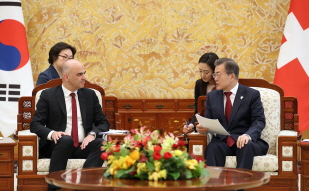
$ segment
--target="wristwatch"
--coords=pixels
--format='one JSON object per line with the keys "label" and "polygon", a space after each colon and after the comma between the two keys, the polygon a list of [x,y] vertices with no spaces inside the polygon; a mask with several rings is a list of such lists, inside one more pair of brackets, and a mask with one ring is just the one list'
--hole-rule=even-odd
{"label": "wristwatch", "polygon": [[91,131],[87,134],[89,135],[93,135],[96,139],[96,133],[94,131]]}

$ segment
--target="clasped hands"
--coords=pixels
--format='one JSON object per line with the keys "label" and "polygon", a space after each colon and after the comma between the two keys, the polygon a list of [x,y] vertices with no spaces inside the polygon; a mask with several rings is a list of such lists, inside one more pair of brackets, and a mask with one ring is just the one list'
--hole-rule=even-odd
{"label": "clasped hands", "polygon": [[[64,132],[58,131],[54,131],[51,136],[52,140],[56,143],[54,144],[57,144],[57,142],[63,135],[67,135],[70,136],[70,135]],[[87,145],[95,139],[96,138],[92,135],[89,135],[85,137],[81,145],[80,144],[81,150],[85,149]]]}
{"label": "clasped hands", "polygon": [[[248,143],[250,141],[250,137],[248,135],[244,134],[242,135],[240,135],[237,140],[236,143],[237,148],[241,148],[240,149],[244,147],[244,145]],[[204,134],[206,134],[207,133],[209,129],[205,127],[202,125],[198,124],[197,126],[196,124],[196,129],[199,133]]]}

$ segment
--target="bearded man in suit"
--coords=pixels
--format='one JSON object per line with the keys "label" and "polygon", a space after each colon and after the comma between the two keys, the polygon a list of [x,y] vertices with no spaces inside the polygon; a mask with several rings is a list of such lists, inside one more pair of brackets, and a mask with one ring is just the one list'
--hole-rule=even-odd
{"label": "bearded man in suit", "polygon": [[[64,64],[62,70],[62,85],[44,90],[41,94],[40,98],[36,106],[37,108],[30,126],[31,131],[39,136],[39,153],[41,158],[50,158],[50,167],[49,172],[65,170],[69,158],[87,159],[82,167],[101,167],[104,161],[99,157],[102,153],[101,148],[103,139],[99,137],[100,132],[108,131],[110,126],[103,112],[97,96],[93,90],[84,87],[86,78],[85,74],[86,72],[82,63],[73,59],[69,59]],[[48,190],[54,190],[60,188],[53,185],[48,185]]]}
{"label": "bearded man in suit", "polygon": [[[205,152],[205,157],[207,165],[212,166],[224,166],[225,164],[226,156],[236,156],[237,160],[237,168],[252,169],[254,156],[266,155],[268,148],[268,143],[260,138],[261,133],[265,126],[265,122],[264,109],[261,100],[259,91],[242,85],[238,83],[239,67],[237,63],[233,60],[228,58],[220,58],[215,63],[215,71],[213,75],[217,89],[207,94],[206,107],[206,117],[212,119],[218,119],[222,126],[229,132],[230,136],[216,134],[208,145]],[[208,128],[201,125],[197,125],[197,131],[200,133],[207,133]]]}

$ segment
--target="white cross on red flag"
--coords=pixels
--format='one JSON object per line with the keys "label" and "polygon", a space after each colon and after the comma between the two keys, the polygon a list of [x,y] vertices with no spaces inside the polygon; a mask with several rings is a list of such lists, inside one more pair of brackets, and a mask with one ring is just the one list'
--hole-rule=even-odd
{"label": "white cross on red flag", "polygon": [[285,96],[289,96],[296,97],[298,100],[299,128],[301,133],[307,129],[309,129],[309,118],[308,114],[309,110],[309,41],[309,0],[291,0],[290,6],[286,23],[283,36],[282,43],[279,54],[276,72],[274,82],[276,84],[283,88]]}

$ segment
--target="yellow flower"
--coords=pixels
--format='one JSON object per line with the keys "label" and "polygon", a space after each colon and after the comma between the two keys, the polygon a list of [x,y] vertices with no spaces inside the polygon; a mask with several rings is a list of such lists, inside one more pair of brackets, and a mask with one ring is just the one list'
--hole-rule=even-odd
{"label": "yellow flower", "polygon": [[149,172],[148,177],[149,180],[159,181],[158,180],[160,177],[159,173],[155,172]]}
{"label": "yellow flower", "polygon": [[116,175],[117,171],[118,170],[111,167],[107,170],[108,173],[109,171],[111,175]]}
{"label": "yellow flower", "polygon": [[111,164],[111,168],[115,169],[119,169],[120,167],[120,165],[119,160],[113,160],[115,161]]}
{"label": "yellow flower", "polygon": [[131,157],[127,157],[126,159],[126,163],[128,167],[131,167],[136,161],[137,160],[133,160]]}
{"label": "yellow flower", "polygon": [[154,161],[155,171],[158,172],[159,172],[160,169],[162,164],[160,161],[156,160]]}
{"label": "yellow flower", "polygon": [[189,160],[186,160],[186,164],[189,169],[195,169],[196,166],[198,166],[198,164],[197,160],[193,159]]}
{"label": "yellow flower", "polygon": [[162,178],[166,179],[166,170],[162,170],[158,172],[149,172],[148,175],[148,179],[151,180],[158,181],[158,179]]}
{"label": "yellow flower", "polygon": [[115,156],[113,155],[109,155],[107,161],[107,165],[111,164],[111,162],[112,164],[115,159]]}
{"label": "yellow flower", "polygon": [[130,158],[136,161],[137,160],[140,158],[140,153],[136,150],[134,150],[134,151],[130,153]]}
{"label": "yellow flower", "polygon": [[174,156],[179,156],[179,157],[183,155],[183,152],[179,150],[175,150],[174,152]]}
{"label": "yellow flower", "polygon": [[148,171],[146,163],[138,163],[137,166],[137,174],[140,174],[142,170],[143,171]]}
{"label": "yellow flower", "polygon": [[165,170],[161,170],[159,173],[160,177],[166,179],[167,175],[167,171],[164,169]]}
{"label": "yellow flower", "polygon": [[126,162],[129,157],[130,156],[124,156],[126,157],[121,156],[119,160],[121,168],[124,169],[128,169],[129,167]]}

